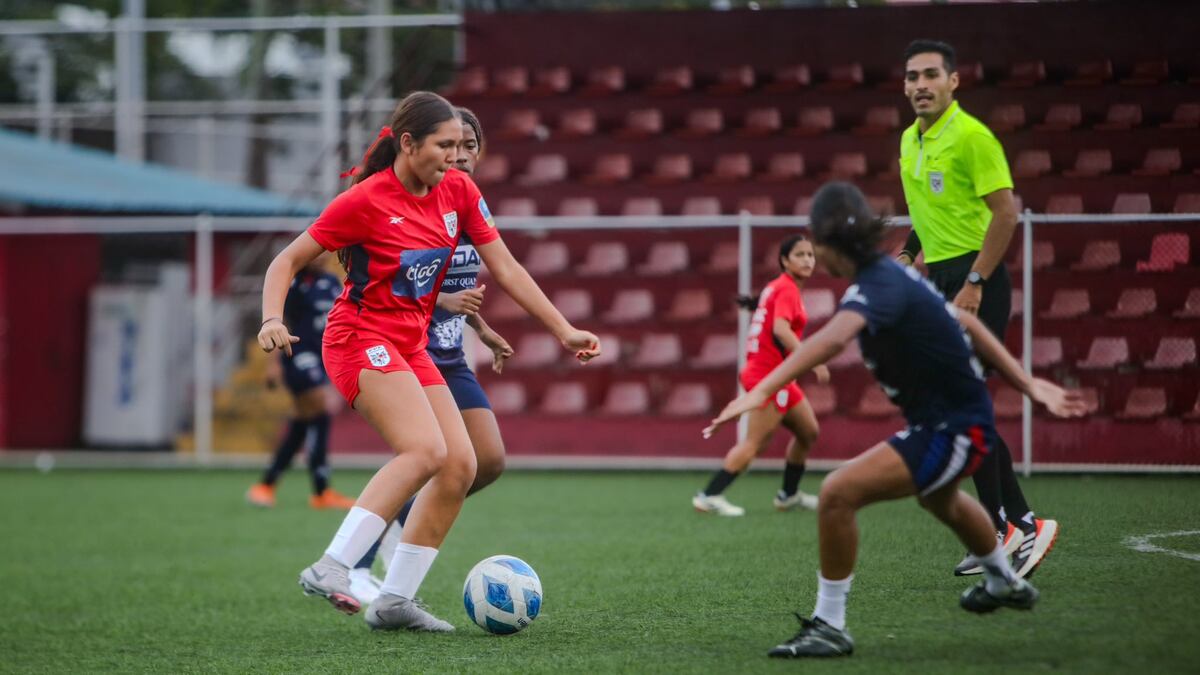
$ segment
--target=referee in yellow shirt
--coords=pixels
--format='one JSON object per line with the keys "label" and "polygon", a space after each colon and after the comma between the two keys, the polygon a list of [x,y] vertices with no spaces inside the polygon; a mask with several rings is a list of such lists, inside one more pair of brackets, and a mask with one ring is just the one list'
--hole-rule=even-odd
{"label": "referee in yellow shirt", "polygon": [[[962,311],[974,312],[1002,342],[1010,314],[1012,282],[1002,261],[1019,219],[1012,191],[1013,184],[1003,148],[987,127],[962,109],[953,97],[958,84],[955,49],[942,41],[916,40],[907,47],[904,90],[918,118],[902,135],[900,157],[902,183],[913,227],[899,260],[909,266],[923,250],[931,282]],[[1013,567],[1022,578],[1032,573],[1054,542],[1059,527],[1055,521],[1036,518],[1025,499],[1013,470],[1011,452],[1000,438],[973,477],[980,500],[988,510],[1007,551],[1013,554]],[[957,575],[982,573],[976,560],[970,554],[954,569]]]}

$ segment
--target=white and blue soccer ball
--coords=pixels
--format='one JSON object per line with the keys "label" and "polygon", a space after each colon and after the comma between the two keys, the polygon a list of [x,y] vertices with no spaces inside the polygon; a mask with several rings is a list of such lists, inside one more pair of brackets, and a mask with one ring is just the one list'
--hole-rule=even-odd
{"label": "white and blue soccer ball", "polygon": [[464,586],[464,604],[466,612],[475,623],[489,633],[504,635],[515,633],[527,627],[539,614],[542,602],[542,587],[538,575],[527,563],[516,557],[505,555],[496,555],[483,560],[473,567],[467,576]]}

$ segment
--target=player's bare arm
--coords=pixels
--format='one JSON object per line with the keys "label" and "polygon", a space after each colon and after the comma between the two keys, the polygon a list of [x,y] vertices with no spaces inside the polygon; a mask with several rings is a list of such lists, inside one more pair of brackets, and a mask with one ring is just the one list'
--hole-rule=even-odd
{"label": "player's bare arm", "polygon": [[308,232],[303,232],[271,261],[265,276],[262,305],[262,324],[257,338],[262,350],[269,352],[280,347],[291,357],[291,345],[299,341],[297,337],[291,335],[282,320],[284,306],[288,288],[297,273],[325,251]]}

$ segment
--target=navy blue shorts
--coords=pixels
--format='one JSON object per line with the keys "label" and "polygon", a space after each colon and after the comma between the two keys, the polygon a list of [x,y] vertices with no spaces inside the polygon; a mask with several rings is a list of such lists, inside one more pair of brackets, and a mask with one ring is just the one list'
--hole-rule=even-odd
{"label": "navy blue shorts", "polygon": [[449,364],[436,363],[437,367],[442,374],[459,410],[475,409],[482,408],[491,410],[490,403],[478,380],[465,361]]}
{"label": "navy blue shorts", "polygon": [[292,358],[283,358],[283,372],[285,385],[292,394],[299,394],[314,388],[325,385],[329,381],[319,352],[307,351],[303,352],[294,352]]}
{"label": "navy blue shorts", "polygon": [[972,475],[994,444],[996,433],[992,424],[944,425],[931,429],[919,425],[907,428],[891,437],[887,442],[899,452],[909,469],[919,494],[925,496],[959,479]]}

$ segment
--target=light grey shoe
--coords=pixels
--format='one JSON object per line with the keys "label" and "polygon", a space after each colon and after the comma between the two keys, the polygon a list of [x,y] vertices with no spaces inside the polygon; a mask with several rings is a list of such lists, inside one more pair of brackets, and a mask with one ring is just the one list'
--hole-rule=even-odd
{"label": "light grey shoe", "polygon": [[357,613],[361,608],[361,604],[352,593],[347,567],[327,555],[323,557],[300,573],[299,583],[306,594],[319,596],[328,600],[337,610],[350,615]]}
{"label": "light grey shoe", "polygon": [[413,600],[388,593],[383,593],[375,601],[370,604],[365,614],[366,621],[373,629],[386,630],[404,630],[437,632],[451,632],[455,630],[454,626],[432,615]]}

